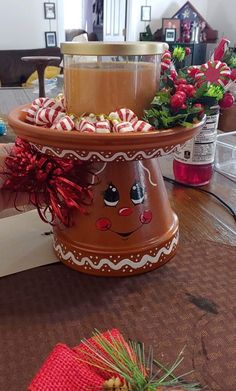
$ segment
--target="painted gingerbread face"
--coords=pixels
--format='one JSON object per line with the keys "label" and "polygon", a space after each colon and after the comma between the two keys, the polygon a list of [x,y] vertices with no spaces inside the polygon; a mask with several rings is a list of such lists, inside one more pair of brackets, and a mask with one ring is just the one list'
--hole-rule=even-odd
{"label": "painted gingerbread face", "polygon": [[93,192],[94,196],[93,203],[88,209],[88,214],[82,215],[80,213],[76,216],[77,234],[73,228],[67,231],[70,239],[76,242],[79,236],[81,245],[89,242],[91,246],[98,248],[100,243],[101,249],[105,247],[108,251],[114,247],[120,250],[126,249],[127,245],[136,246],[141,240],[152,240],[159,232],[160,236],[166,224],[164,220],[164,214],[161,206],[163,202],[162,196],[166,190],[159,179],[160,173],[154,169],[152,161],[135,161],[128,163],[112,163],[106,164],[102,163],[96,164],[94,171],[98,182],[94,187]]}
{"label": "painted gingerbread face", "polygon": [[[152,211],[145,208],[146,191],[144,185],[138,180],[134,180],[134,182],[129,189],[122,189],[122,192],[120,192],[116,185],[112,182],[109,183],[103,194],[103,198],[105,207],[109,208],[113,208],[114,217],[113,221],[107,217],[103,217],[99,218],[96,222],[96,228],[101,231],[108,231],[112,232],[116,235],[119,235],[123,240],[127,240],[132,234],[142,228],[145,224],[149,224],[152,219]],[[122,218],[124,224],[124,228],[121,232],[116,229],[116,218]],[[122,193],[126,191],[128,192],[130,200],[128,200],[127,206],[122,200]],[[137,220],[137,225],[134,229],[134,224],[131,220]],[[141,203],[144,206],[142,211],[140,207]],[[126,194],[124,198],[127,202]]]}
{"label": "painted gingerbread face", "polygon": [[170,209],[164,184],[160,172],[157,168],[157,162],[153,159],[148,161],[139,161],[102,164],[93,165],[98,181],[93,190],[94,197],[92,205],[88,209],[88,214],[81,215],[78,211],[75,215],[75,226],[62,231],[58,232],[54,247],[61,259],[72,267],[91,274],[114,275],[126,275],[135,274],[150,270],[166,262],[175,251],[178,239],[176,235],[177,225],[177,220]]}

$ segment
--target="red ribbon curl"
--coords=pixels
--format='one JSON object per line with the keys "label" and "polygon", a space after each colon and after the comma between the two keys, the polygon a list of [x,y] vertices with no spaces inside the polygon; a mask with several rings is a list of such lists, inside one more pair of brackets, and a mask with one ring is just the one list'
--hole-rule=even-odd
{"label": "red ribbon curl", "polygon": [[53,225],[57,224],[60,221],[63,225],[68,226],[73,225],[72,210],[78,209],[82,214],[86,213],[86,205],[92,204],[92,193],[91,184],[88,179],[93,175],[89,170],[88,164],[80,161],[66,158],[63,159],[43,154],[33,149],[29,143],[17,137],[15,144],[10,154],[5,160],[5,169],[3,173],[6,178],[2,188],[16,193],[15,208],[17,201],[17,194],[21,192],[25,192],[29,194],[29,203],[33,204],[37,209],[42,220]]}

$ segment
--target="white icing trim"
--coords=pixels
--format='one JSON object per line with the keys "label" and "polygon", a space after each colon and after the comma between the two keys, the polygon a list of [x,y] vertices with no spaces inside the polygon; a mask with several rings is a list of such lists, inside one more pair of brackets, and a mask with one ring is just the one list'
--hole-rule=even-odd
{"label": "white icing trim", "polygon": [[[96,151],[88,152],[87,156],[82,156],[79,151],[62,149],[61,152],[56,152],[56,150],[47,146],[38,147],[38,146],[33,143],[30,143],[32,146],[42,153],[48,153],[48,151],[52,152],[52,154],[57,156],[58,157],[62,158],[69,154],[70,155],[74,156],[83,161],[87,161],[93,159],[91,158],[97,157],[99,161],[100,160],[106,162],[110,162],[115,160],[118,159],[121,161],[123,161],[118,158],[123,157],[125,162],[126,161],[131,161],[136,159],[136,157],[140,155],[144,159],[150,159],[156,156],[156,155],[161,156],[163,156],[173,152],[176,148],[180,146],[181,145],[174,146],[169,150],[165,152],[162,148],[158,149],[157,149],[151,154],[149,154],[144,151],[138,151],[134,153],[131,157],[126,153],[124,152],[118,152],[114,153],[111,157],[104,156],[99,152],[94,152]],[[131,151],[129,152],[128,153],[131,153]]]}
{"label": "white icing trim", "polygon": [[174,246],[176,246],[178,242],[179,236],[178,232],[174,237],[171,243],[167,249],[166,247],[167,245],[159,249],[156,255],[152,256],[147,254],[143,255],[141,260],[138,262],[134,262],[127,258],[120,260],[116,265],[110,260],[106,258],[100,260],[98,264],[96,265],[92,262],[90,258],[86,257],[82,257],[80,261],[75,258],[74,254],[70,251],[64,253],[60,244],[54,245],[54,249],[58,252],[63,260],[66,261],[72,260],[75,264],[81,267],[85,265],[85,263],[90,264],[91,268],[97,270],[101,269],[104,265],[108,265],[112,270],[119,270],[123,267],[127,265],[134,269],[138,269],[144,266],[148,262],[154,264],[158,262],[162,254],[169,255],[173,250]]}
{"label": "white icing trim", "polygon": [[144,170],[148,173],[148,177],[149,181],[152,186],[157,186],[157,183],[154,183],[151,179],[151,174],[149,168],[148,170],[140,160],[139,163]]}

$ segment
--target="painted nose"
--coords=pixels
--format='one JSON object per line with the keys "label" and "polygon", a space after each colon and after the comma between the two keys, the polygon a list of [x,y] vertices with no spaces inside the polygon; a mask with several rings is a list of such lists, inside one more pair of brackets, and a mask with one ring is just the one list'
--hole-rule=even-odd
{"label": "painted nose", "polygon": [[118,214],[121,216],[129,216],[133,213],[133,209],[128,207],[124,207],[124,208],[119,209]]}

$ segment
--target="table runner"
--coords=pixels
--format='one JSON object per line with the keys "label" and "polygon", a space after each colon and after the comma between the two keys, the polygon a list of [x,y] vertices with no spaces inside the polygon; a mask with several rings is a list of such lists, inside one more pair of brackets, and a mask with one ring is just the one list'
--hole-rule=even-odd
{"label": "table runner", "polygon": [[154,347],[156,357],[167,363],[173,362],[180,350],[185,346],[185,360],[179,369],[181,373],[194,369],[192,378],[200,382],[207,390],[236,391],[236,290],[236,273],[235,262],[236,248],[207,241],[200,243],[196,241],[189,242],[183,241],[174,259],[160,269],[144,275],[128,278],[106,278],[87,276],[71,270],[60,264],[44,266],[2,278],[0,285],[0,372],[0,389],[9,391],[24,390],[57,342],[62,342],[72,347],[79,343],[81,337],[89,337],[95,327],[101,330],[116,327],[127,337],[132,337]]}

